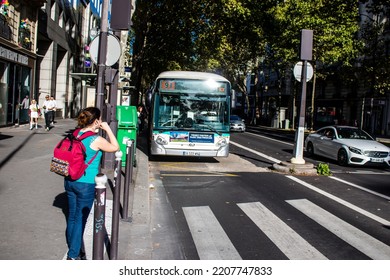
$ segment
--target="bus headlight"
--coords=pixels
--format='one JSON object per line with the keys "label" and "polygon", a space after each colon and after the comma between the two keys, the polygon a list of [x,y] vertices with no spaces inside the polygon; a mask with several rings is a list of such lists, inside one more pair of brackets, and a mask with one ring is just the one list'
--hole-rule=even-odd
{"label": "bus headlight", "polygon": [[223,147],[227,145],[227,141],[226,138],[221,138],[223,139],[220,139],[217,143],[218,146]]}
{"label": "bus headlight", "polygon": [[157,144],[162,145],[166,145],[168,144],[167,140],[160,136],[158,136],[155,141]]}

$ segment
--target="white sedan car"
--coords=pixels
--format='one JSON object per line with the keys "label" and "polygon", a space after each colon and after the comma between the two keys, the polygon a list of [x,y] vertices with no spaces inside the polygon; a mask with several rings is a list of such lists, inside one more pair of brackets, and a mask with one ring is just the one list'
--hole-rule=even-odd
{"label": "white sedan car", "polygon": [[233,131],[245,132],[246,128],[246,126],[244,122],[239,116],[235,115],[231,115],[230,118],[230,130]]}
{"label": "white sedan car", "polygon": [[317,155],[336,160],[341,165],[362,165],[370,163],[383,164],[386,166],[390,166],[390,148],[376,141],[366,132],[356,127],[346,126],[328,126],[320,129],[315,132],[308,135],[305,140],[305,147],[309,156]]}

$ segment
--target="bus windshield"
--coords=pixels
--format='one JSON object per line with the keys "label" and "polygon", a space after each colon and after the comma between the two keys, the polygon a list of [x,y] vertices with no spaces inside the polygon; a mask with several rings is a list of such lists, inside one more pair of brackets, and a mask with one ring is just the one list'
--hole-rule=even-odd
{"label": "bus windshield", "polygon": [[166,79],[161,79],[157,81],[157,88],[154,102],[155,108],[153,124],[155,129],[164,130],[186,130],[209,131],[220,133],[229,131],[229,95],[230,87],[228,82],[221,81],[207,80]]}

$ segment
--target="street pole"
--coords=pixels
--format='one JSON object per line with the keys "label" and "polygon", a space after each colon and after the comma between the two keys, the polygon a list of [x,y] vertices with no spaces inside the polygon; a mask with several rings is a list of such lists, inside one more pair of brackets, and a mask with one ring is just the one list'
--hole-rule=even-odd
{"label": "street pole", "polygon": [[301,77],[302,85],[301,100],[299,117],[298,122],[298,128],[295,134],[295,144],[293,152],[293,158],[291,159],[291,163],[301,164],[305,164],[305,160],[303,158],[304,134],[306,103],[306,91],[307,81],[306,83],[307,75],[307,61],[305,60],[304,59],[303,64]]}
{"label": "street pole", "polygon": [[108,27],[108,16],[109,0],[103,0],[102,11],[102,15],[100,31],[99,42],[98,58],[97,73],[97,80],[96,93],[95,106],[101,110],[103,116],[105,116],[104,112],[105,94],[105,72],[107,53],[107,49]]}
{"label": "street pole", "polygon": [[95,178],[96,187],[95,188],[94,213],[93,236],[93,260],[104,260],[104,246],[105,242],[104,242],[106,234],[105,221],[106,196],[106,189],[107,177],[105,174],[99,173]]}
{"label": "street pole", "polygon": [[298,128],[295,135],[295,144],[293,152],[293,156],[290,163],[297,164],[305,164],[305,161],[303,157],[304,136],[305,124],[306,102],[306,96],[307,74],[307,61],[312,59],[313,35],[313,31],[303,29],[301,33],[301,52],[300,57],[303,61],[301,80],[302,82],[302,89],[301,98],[300,111],[298,123]]}

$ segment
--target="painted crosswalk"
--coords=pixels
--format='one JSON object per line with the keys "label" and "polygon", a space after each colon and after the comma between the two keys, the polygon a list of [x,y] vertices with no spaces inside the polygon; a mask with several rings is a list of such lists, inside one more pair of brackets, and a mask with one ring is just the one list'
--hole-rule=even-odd
{"label": "painted crosswalk", "polygon": [[[242,211],[276,246],[288,259],[295,260],[324,260],[329,258],[315,248],[315,244],[311,244],[307,241],[270,210],[259,202],[237,203],[237,205]],[[213,212],[209,206],[193,206],[182,208],[200,260],[208,260],[241,259],[240,255],[226,233]],[[314,221],[334,235],[367,256],[372,259],[385,260],[390,260],[390,246],[378,240],[306,199],[297,199],[293,200],[286,200],[286,205],[290,205],[309,218]],[[264,238],[263,236],[255,237],[253,238]]]}
{"label": "painted crosswalk", "polygon": [[237,251],[229,239],[225,232],[208,206],[202,206],[198,207],[184,207],[183,210],[192,234],[200,259],[205,260],[239,260],[241,258]]}
{"label": "painted crosswalk", "polygon": [[306,199],[301,199],[297,200],[289,200],[287,202],[312,219],[349,244],[368,256],[373,259],[388,260],[390,259],[390,247],[344,221]]}
{"label": "painted crosswalk", "polygon": [[323,255],[279,218],[258,201],[254,203],[240,203],[238,205],[243,211],[273,242],[289,259],[296,260],[322,260],[327,258]]}

